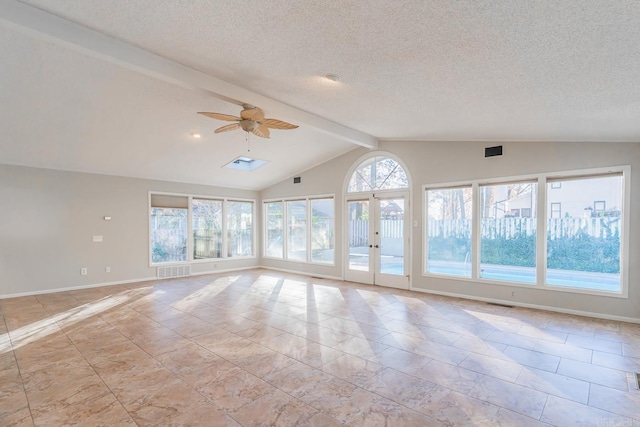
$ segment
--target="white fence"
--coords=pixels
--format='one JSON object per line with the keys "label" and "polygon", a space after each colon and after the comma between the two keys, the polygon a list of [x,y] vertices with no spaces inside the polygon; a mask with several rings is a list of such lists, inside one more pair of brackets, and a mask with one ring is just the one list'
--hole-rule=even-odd
{"label": "white fence", "polygon": [[[620,222],[620,217],[603,217],[601,218],[559,218],[547,219],[547,231],[550,239],[572,238],[582,234],[594,237],[609,237],[619,232]],[[530,236],[536,233],[537,219],[533,218],[484,218],[482,222],[482,238],[513,238],[517,236]],[[471,234],[472,220],[452,220],[448,219],[442,220],[429,219],[428,226],[429,237],[450,237],[469,238]]]}

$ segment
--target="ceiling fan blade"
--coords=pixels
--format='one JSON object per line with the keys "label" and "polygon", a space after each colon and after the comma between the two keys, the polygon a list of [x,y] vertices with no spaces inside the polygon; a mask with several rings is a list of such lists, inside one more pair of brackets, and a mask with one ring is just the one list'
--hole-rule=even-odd
{"label": "ceiling fan blade", "polygon": [[253,107],[253,108],[243,110],[241,113],[241,117],[246,120],[248,119],[253,120],[257,122],[259,122],[263,120],[265,116],[263,110],[257,107]]}
{"label": "ceiling fan blade", "polygon": [[264,126],[259,126],[252,130],[252,133],[256,135],[257,136],[264,138],[270,138],[270,133],[268,128]]}
{"label": "ceiling fan blade", "polygon": [[288,123],[280,120],[267,118],[269,119],[264,119],[261,123],[260,121],[261,126],[264,126],[268,128],[277,129],[286,129],[284,130],[298,128],[299,126]]}
{"label": "ceiling fan blade", "polygon": [[200,114],[214,119],[226,121],[238,121],[242,119],[238,117],[225,114],[209,112],[199,112],[196,114]]}
{"label": "ceiling fan blade", "polygon": [[234,123],[232,124],[226,125],[219,128],[214,131],[215,134],[219,133],[234,130],[240,128],[240,126],[238,123]]}

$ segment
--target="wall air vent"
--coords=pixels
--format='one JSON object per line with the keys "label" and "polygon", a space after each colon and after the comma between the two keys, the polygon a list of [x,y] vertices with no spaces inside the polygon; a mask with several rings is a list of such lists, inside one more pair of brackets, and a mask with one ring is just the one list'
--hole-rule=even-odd
{"label": "wall air vent", "polygon": [[491,147],[486,147],[485,150],[485,157],[502,156],[503,152],[502,151],[503,146],[495,146]]}
{"label": "wall air vent", "polygon": [[157,278],[159,279],[181,277],[185,277],[190,276],[190,265],[177,265],[175,266],[165,266],[157,268]]}

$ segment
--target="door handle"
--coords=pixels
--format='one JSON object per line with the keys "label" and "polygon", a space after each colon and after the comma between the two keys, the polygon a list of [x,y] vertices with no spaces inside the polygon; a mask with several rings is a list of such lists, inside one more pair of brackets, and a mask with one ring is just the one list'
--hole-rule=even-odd
{"label": "door handle", "polygon": [[375,245],[375,248],[379,248],[379,245]]}
{"label": "door handle", "polygon": [[369,248],[372,248],[373,246],[374,245],[369,245]]}

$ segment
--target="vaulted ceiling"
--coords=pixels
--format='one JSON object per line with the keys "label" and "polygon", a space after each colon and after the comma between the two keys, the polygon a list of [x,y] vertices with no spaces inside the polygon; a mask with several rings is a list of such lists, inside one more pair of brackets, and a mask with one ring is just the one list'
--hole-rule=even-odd
{"label": "vaulted ceiling", "polygon": [[[640,141],[640,4],[637,0],[541,1],[529,2],[508,0],[368,2],[344,0],[308,1],[274,1],[74,0],[0,0],[0,163],[23,165],[254,189],[261,189],[359,146],[375,148],[379,139],[438,141]],[[224,124],[195,114],[199,110],[237,115],[244,101],[262,107],[268,115],[300,125],[293,131],[273,131],[271,140],[249,137],[250,156],[270,162],[254,172],[222,170],[222,165],[247,152],[246,133],[239,131],[213,135],[213,129]],[[321,78],[325,74],[339,74],[338,83]],[[201,132],[201,140],[192,139],[191,132]]]}

